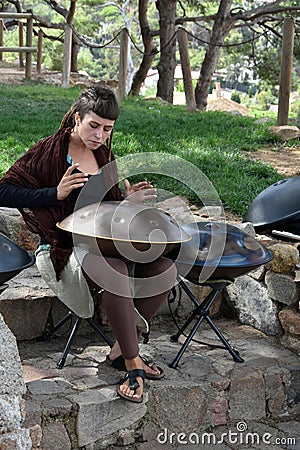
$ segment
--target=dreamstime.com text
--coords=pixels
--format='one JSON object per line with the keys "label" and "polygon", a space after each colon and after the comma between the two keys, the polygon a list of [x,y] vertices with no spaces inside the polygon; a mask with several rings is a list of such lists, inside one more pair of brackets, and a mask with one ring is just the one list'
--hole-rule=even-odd
{"label": "dreamstime.com text", "polygon": [[185,445],[219,445],[225,443],[229,444],[248,445],[250,444],[255,445],[283,445],[296,446],[296,438],[290,437],[274,437],[269,433],[264,433],[260,435],[259,433],[248,431],[248,427],[246,422],[238,422],[235,430],[229,429],[229,430],[218,435],[212,432],[206,432],[200,433],[192,432],[188,433],[182,432],[175,433],[170,431],[166,428],[158,434],[156,439],[159,444],[167,444],[174,445],[178,444]]}

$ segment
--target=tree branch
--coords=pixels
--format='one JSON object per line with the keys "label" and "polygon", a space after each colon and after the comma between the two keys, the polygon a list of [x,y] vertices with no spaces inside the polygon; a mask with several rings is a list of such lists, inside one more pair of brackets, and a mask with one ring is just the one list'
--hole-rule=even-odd
{"label": "tree branch", "polygon": [[70,7],[66,17],[66,21],[68,24],[72,24],[73,19],[76,11],[76,4],[77,0],[70,0]]}
{"label": "tree branch", "polygon": [[55,11],[59,14],[66,18],[68,13],[67,9],[63,7],[62,7],[54,0],[42,0]]}
{"label": "tree branch", "polygon": [[[281,6],[278,4],[282,3],[282,0],[276,0],[273,4],[260,6],[249,11],[245,11],[244,9],[240,8],[235,8],[231,10],[230,14],[233,21],[244,21],[242,22],[254,21],[260,17],[268,15],[275,15],[284,12],[296,12],[300,11],[300,6]],[[176,20],[176,25],[182,25],[188,22],[210,22],[216,20],[217,14],[213,14],[211,15],[206,15],[190,17],[178,17]]]}

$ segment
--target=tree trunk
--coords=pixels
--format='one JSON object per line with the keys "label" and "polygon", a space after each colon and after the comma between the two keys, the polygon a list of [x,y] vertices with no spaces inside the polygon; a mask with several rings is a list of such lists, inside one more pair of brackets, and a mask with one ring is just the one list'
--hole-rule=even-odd
{"label": "tree trunk", "polygon": [[231,16],[230,11],[232,0],[221,0],[212,31],[211,32],[211,38],[205,56],[195,90],[196,107],[201,110],[205,110],[207,105],[207,100],[213,76],[221,50],[225,38],[234,23]]}
{"label": "tree trunk", "polygon": [[75,72],[76,73],[78,72],[77,61],[79,49],[79,41],[75,33],[73,33],[72,38],[71,60],[71,72]]}
{"label": "tree trunk", "polygon": [[[77,59],[79,47],[79,43],[78,38],[74,35],[76,34],[72,33],[72,37],[71,58],[71,64],[70,68],[71,72],[77,72]],[[66,17],[66,21],[72,28],[72,25],[74,17],[76,10],[76,4],[77,0],[70,0],[70,4],[68,12]]]}
{"label": "tree trunk", "polygon": [[147,76],[148,70],[151,68],[154,57],[157,50],[155,45],[151,34],[147,16],[148,8],[148,0],[139,0],[139,20],[142,37],[144,48],[144,52],[143,56],[142,61],[139,68],[134,75],[132,85],[129,94],[135,96],[139,95],[141,87],[145,80]]}
{"label": "tree trunk", "polygon": [[174,75],[176,64],[176,37],[175,30],[176,8],[177,0],[156,0],[156,6],[159,12],[160,36],[160,50],[161,48],[160,60],[158,66],[159,79],[157,89],[157,96],[165,100],[170,103],[173,103],[174,85]]}

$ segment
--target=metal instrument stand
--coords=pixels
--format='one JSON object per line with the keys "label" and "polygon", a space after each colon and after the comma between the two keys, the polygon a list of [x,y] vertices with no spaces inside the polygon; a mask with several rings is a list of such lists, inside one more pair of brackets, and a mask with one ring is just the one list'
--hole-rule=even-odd
{"label": "metal instrument stand", "polygon": [[177,342],[180,335],[184,333],[185,329],[195,320],[197,320],[187,337],[177,355],[169,365],[172,368],[177,368],[179,362],[183,354],[200,326],[204,320],[208,323],[217,336],[223,344],[222,348],[225,348],[232,356],[235,362],[244,362],[244,359],[240,357],[238,351],[234,350],[219,329],[215,324],[210,317],[209,309],[210,309],[217,296],[223,288],[232,283],[232,280],[225,280],[207,281],[205,285],[211,286],[212,290],[208,295],[200,304],[184,281],[184,279],[180,277],[179,285],[185,292],[194,304],[195,306],[190,316],[176,334],[172,335],[170,339],[173,342]]}
{"label": "metal instrument stand", "polygon": [[80,325],[82,320],[86,320],[89,324],[112,349],[113,343],[111,340],[99,327],[92,318],[81,318],[76,315],[70,310],[51,330],[46,333],[45,332],[43,337],[51,335],[64,325],[67,321],[71,321],[74,316],[76,318],[62,355],[62,356],[57,364],[57,369],[61,369],[63,368],[72,344]]}

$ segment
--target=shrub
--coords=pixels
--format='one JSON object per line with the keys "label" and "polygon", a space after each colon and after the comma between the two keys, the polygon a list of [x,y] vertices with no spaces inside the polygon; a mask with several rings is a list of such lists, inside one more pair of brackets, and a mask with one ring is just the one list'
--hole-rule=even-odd
{"label": "shrub", "polygon": [[233,92],[231,95],[231,100],[237,102],[235,103],[239,103],[240,105],[241,101],[240,94],[237,92]]}

